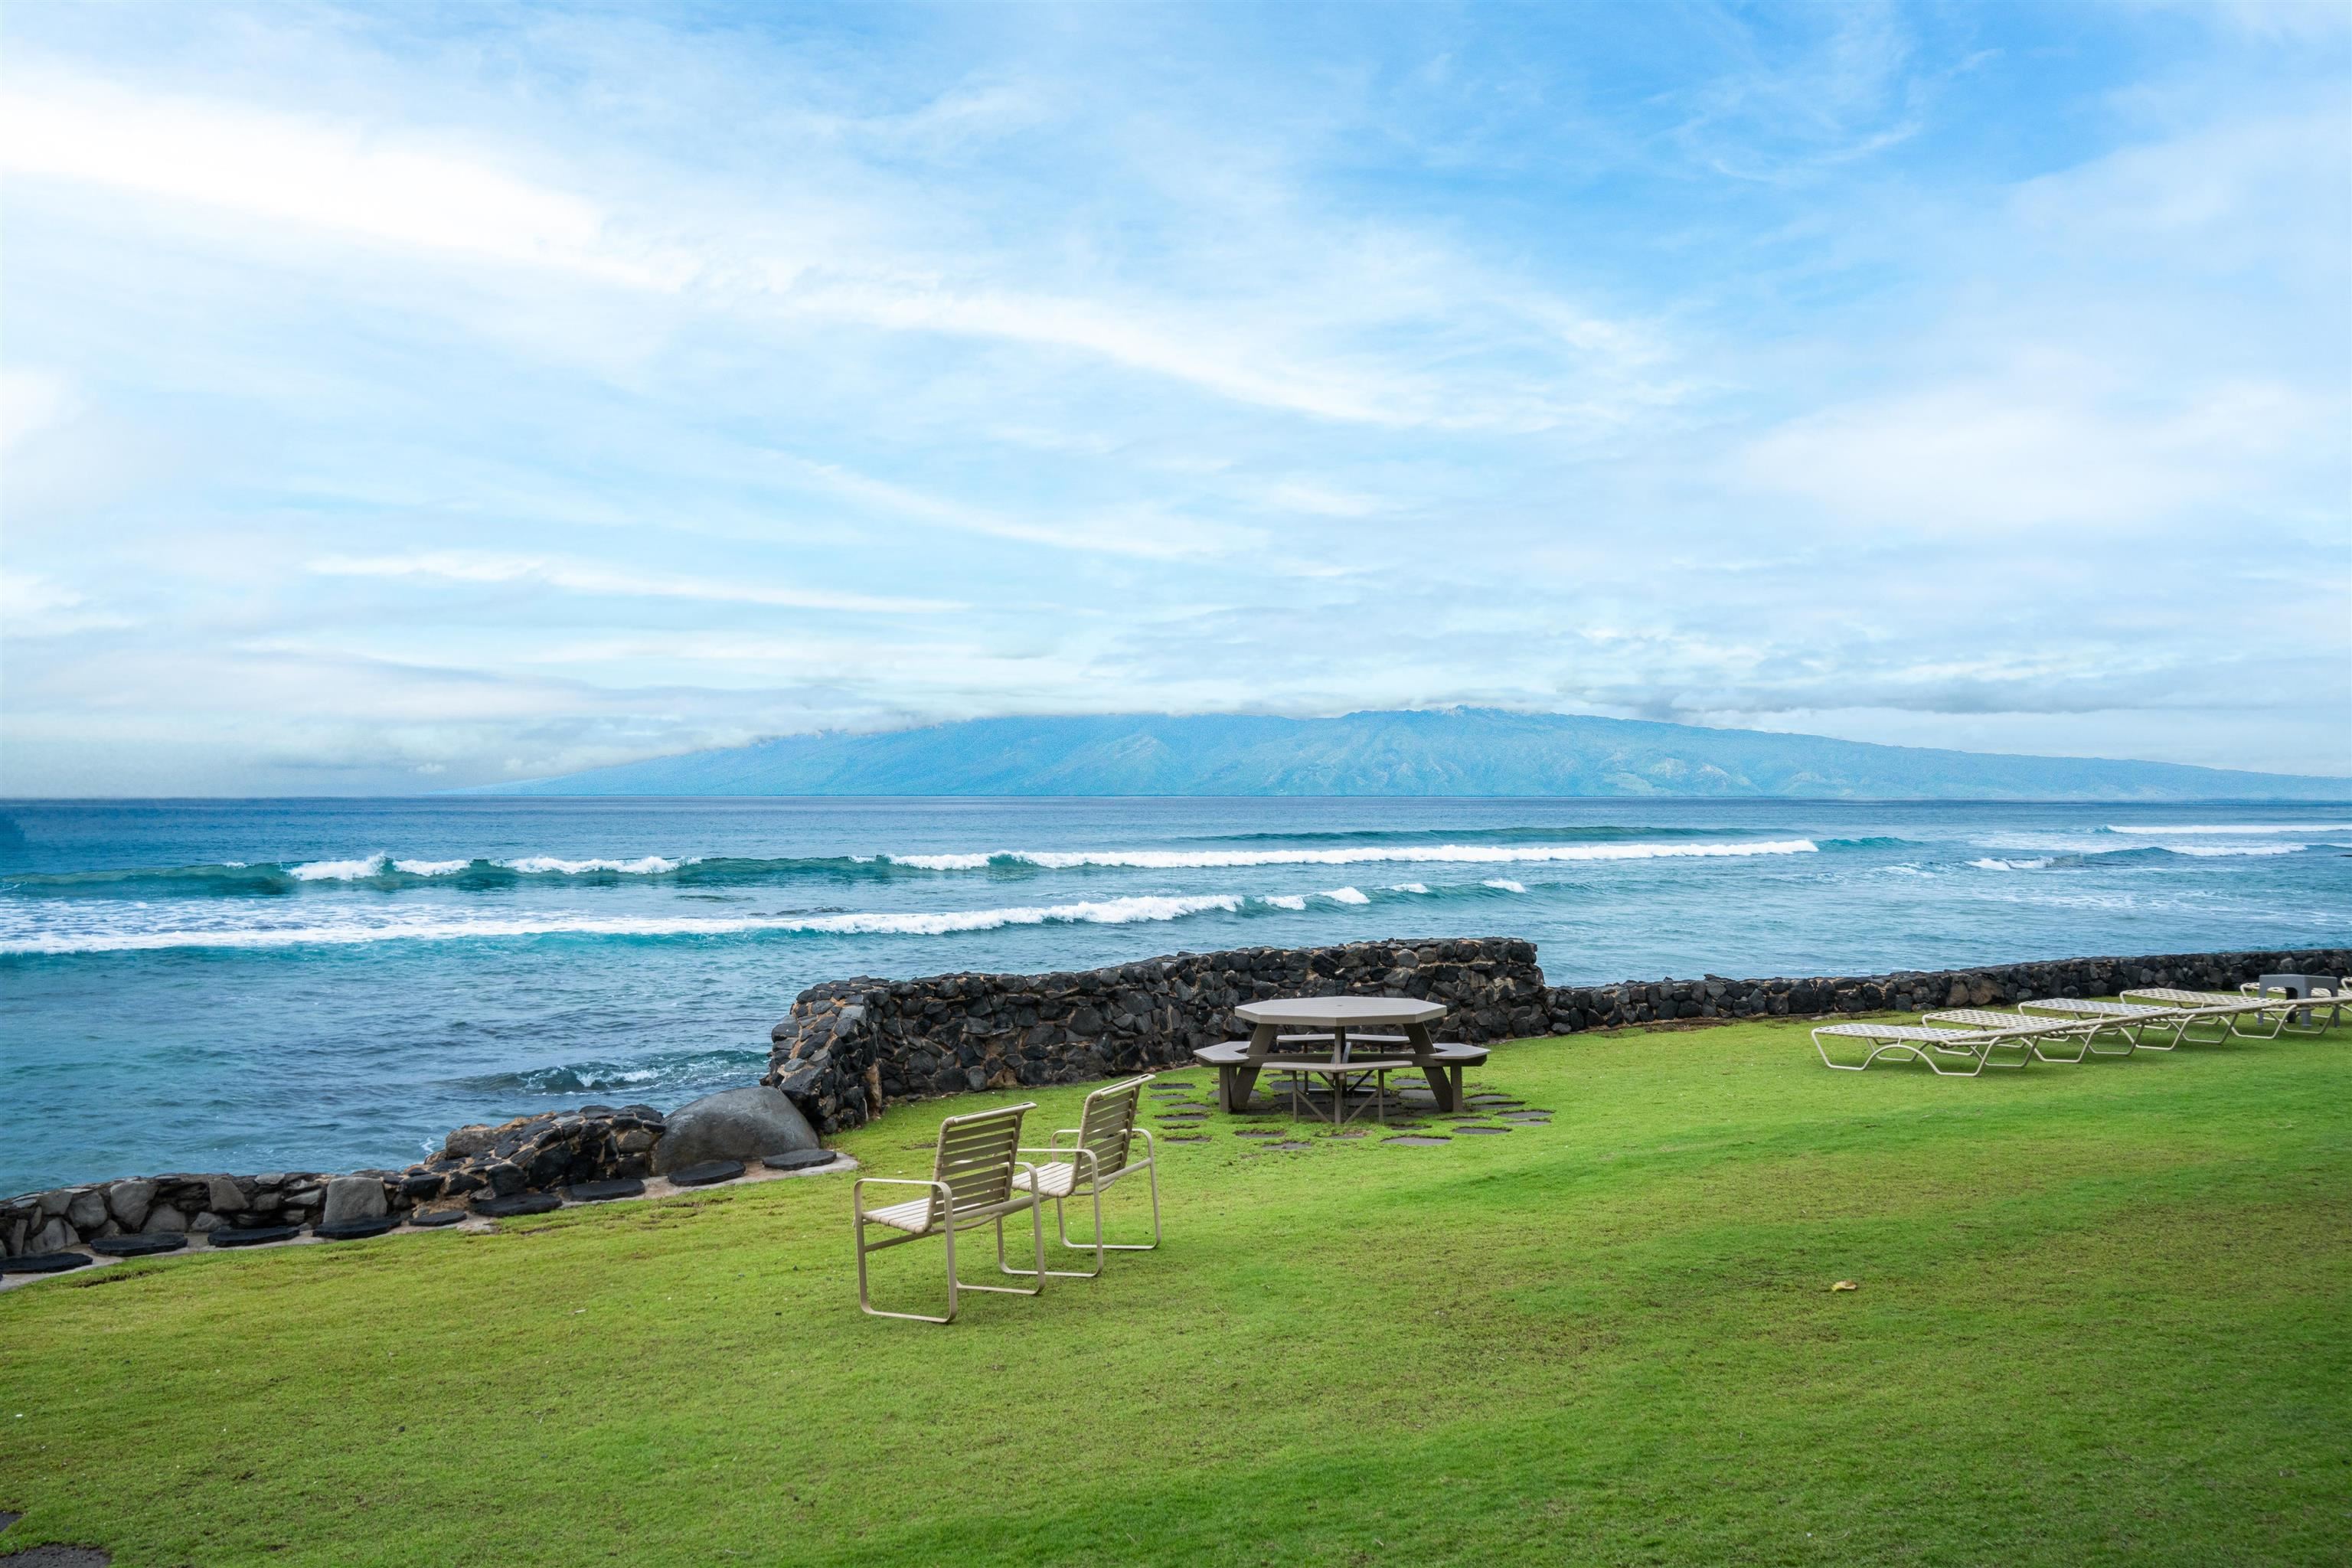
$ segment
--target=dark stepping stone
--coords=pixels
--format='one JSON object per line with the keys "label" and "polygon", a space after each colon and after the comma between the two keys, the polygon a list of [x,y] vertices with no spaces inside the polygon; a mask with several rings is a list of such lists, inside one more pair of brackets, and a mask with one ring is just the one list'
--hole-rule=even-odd
{"label": "dark stepping stone", "polygon": [[677,1186],[697,1186],[713,1184],[737,1179],[745,1173],[745,1166],[740,1162],[730,1160],[715,1160],[697,1163],[667,1173],[667,1179]]}
{"label": "dark stepping stone", "polygon": [[1419,1146],[1433,1146],[1443,1144],[1450,1140],[1442,1135],[1409,1134],[1387,1138],[1382,1142],[1389,1145]]}
{"label": "dark stepping stone", "polygon": [[434,1228],[457,1225],[467,1216],[463,1209],[449,1208],[412,1213],[405,1222],[413,1227]]}
{"label": "dark stepping stone", "polygon": [[313,1226],[313,1235],[322,1240],[338,1241],[362,1239],[387,1234],[400,1224],[398,1216],[387,1215],[352,1220],[331,1225],[322,1224]]}
{"label": "dark stepping stone", "polygon": [[1496,1120],[1524,1125],[1540,1125],[1549,1124],[1551,1119],[1548,1113],[1504,1112],[1497,1116]]}
{"label": "dark stepping stone", "polygon": [[783,1171],[816,1168],[835,1162],[840,1157],[838,1151],[821,1148],[783,1152],[764,1157],[762,1163],[767,1169]]}
{"label": "dark stepping stone", "polygon": [[112,1561],[110,1553],[100,1549],[80,1546],[50,1544],[35,1546],[0,1557],[0,1563],[15,1568],[109,1568]]}
{"label": "dark stepping stone", "polygon": [[588,1203],[642,1196],[646,1190],[643,1181],[635,1179],[611,1179],[572,1184],[565,1189],[565,1195],[571,1202]]}
{"label": "dark stepping stone", "polygon": [[500,1218],[537,1215],[551,1212],[562,1206],[561,1198],[553,1193],[521,1193],[507,1196],[488,1198],[476,1202],[473,1206],[475,1213],[488,1217]]}
{"label": "dark stepping stone", "polygon": [[0,1260],[0,1273],[45,1274],[61,1273],[92,1265],[94,1259],[85,1255],[70,1252],[22,1255]]}
{"label": "dark stepping stone", "polygon": [[1168,1142],[1204,1142],[1209,1141],[1206,1133],[1172,1133],[1161,1141]]}
{"label": "dark stepping stone", "polygon": [[1252,1138],[1272,1138],[1283,1136],[1278,1130],[1261,1128],[1244,1128],[1235,1131],[1235,1136]]}
{"label": "dark stepping stone", "polygon": [[1507,1133],[1514,1129],[1503,1126],[1471,1124],[1473,1125],[1455,1125],[1451,1131],[1459,1134],[1492,1134]]}
{"label": "dark stepping stone", "polygon": [[1286,1140],[1265,1145],[1267,1150],[1304,1150],[1312,1146],[1308,1142]]}
{"label": "dark stepping stone", "polygon": [[0,1531],[4,1531],[23,1517],[20,1512],[0,1510]]}
{"label": "dark stepping stone", "polygon": [[100,1238],[89,1243],[93,1251],[105,1256],[120,1258],[139,1258],[184,1249],[187,1239],[184,1234],[165,1233],[148,1235],[128,1235]]}
{"label": "dark stepping stone", "polygon": [[237,1247],[263,1245],[292,1240],[299,1235],[300,1227],[296,1226],[273,1226],[241,1229],[221,1228],[208,1234],[208,1245],[213,1247]]}

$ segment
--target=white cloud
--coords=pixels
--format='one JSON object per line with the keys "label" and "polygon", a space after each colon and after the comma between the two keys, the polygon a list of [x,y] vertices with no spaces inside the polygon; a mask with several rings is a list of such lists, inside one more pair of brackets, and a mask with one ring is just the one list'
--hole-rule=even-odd
{"label": "white cloud", "polygon": [[305,570],[321,576],[375,578],[425,577],[457,583],[539,584],[585,595],[682,599],[887,615],[938,615],[965,607],[952,601],[870,595],[833,591],[770,587],[752,583],[684,576],[577,561],[475,552],[442,551],[367,557],[331,555],[310,560]]}

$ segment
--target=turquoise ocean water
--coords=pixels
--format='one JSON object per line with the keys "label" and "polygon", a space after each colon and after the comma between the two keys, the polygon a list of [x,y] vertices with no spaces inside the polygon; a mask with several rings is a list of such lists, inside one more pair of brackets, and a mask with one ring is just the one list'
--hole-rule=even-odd
{"label": "turquoise ocean water", "polygon": [[0,1193],[155,1170],[342,1169],[413,1161],[453,1125],[598,1100],[671,1105],[758,1076],[770,1027],[807,984],[848,975],[1077,969],[1181,950],[1457,934],[1530,938],[1554,984],[1680,975],[1850,973],[2081,954],[2352,943],[2352,807],[1477,800],[455,800],[0,803],[0,1089],[15,1134],[0,1150]]}

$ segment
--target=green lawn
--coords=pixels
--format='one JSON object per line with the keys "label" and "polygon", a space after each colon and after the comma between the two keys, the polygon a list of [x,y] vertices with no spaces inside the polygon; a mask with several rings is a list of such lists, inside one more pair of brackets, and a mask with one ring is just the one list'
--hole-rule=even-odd
{"label": "green lawn", "polygon": [[[1554,1124],[1422,1150],[1319,1138],[1303,1152],[1261,1152],[1219,1118],[1211,1142],[1165,1150],[1166,1247],[1029,1300],[976,1295],[952,1328],[878,1321],[856,1311],[845,1177],[796,1180],[514,1222],[498,1236],[433,1235],[134,1265],[0,1295],[0,1505],[27,1513],[0,1545],[72,1540],[111,1548],[118,1564],[1270,1563],[2319,1563],[2352,1561],[2352,1031],[1954,1080],[1901,1068],[1828,1073],[1797,1024],[1520,1041],[1498,1049],[1483,1079],[1559,1112]],[[916,1173],[940,1117],[1014,1097],[906,1105],[842,1142],[877,1173]],[[937,1288],[935,1243],[877,1259],[879,1285],[901,1300]],[[1034,1127],[1063,1125],[1082,1090],[1041,1092]]]}

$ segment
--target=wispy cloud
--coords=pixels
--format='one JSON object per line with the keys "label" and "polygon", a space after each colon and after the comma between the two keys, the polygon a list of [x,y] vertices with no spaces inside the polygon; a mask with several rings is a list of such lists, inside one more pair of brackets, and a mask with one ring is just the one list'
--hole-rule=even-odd
{"label": "wispy cloud", "polygon": [[833,591],[773,587],[756,584],[685,576],[588,563],[476,552],[445,551],[386,556],[323,556],[307,563],[307,571],[320,576],[370,578],[426,578],[448,583],[541,585],[572,593],[606,596],[665,598],[898,616],[946,614],[965,607],[953,601],[869,595]]}

